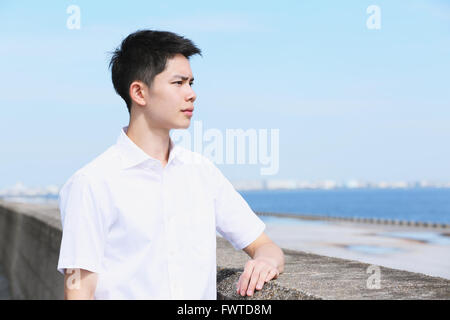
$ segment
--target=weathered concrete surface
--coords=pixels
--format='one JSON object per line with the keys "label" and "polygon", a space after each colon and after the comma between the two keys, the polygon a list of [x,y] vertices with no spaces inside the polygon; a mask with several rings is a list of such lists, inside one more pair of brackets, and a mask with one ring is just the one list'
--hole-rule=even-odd
{"label": "weathered concrete surface", "polygon": [[[367,289],[367,281],[371,274],[366,273],[369,265],[359,262],[328,257],[285,249],[286,257],[285,272],[277,279],[266,284],[262,291],[255,293],[253,297],[245,298],[237,295],[235,286],[244,265],[249,258],[244,252],[235,250],[225,239],[217,237],[218,291],[218,298],[225,299],[450,299],[449,280],[425,275],[381,267],[381,289]],[[63,299],[63,276],[56,271],[62,233],[58,208],[54,205],[9,203],[0,200],[0,262],[4,267],[4,276],[8,279],[11,299]]]}
{"label": "weathered concrete surface", "polygon": [[9,300],[10,298],[9,289],[9,285],[8,281],[4,275],[4,271],[1,265],[0,266],[0,300]]}
{"label": "weathered concrete surface", "polygon": [[[220,299],[344,299],[348,300],[359,299],[450,299],[450,281],[442,278],[428,276],[416,273],[380,267],[380,289],[368,289],[367,283],[369,278],[375,274],[366,272],[370,265],[354,261],[328,257],[285,249],[285,272],[276,279],[269,282],[270,286],[265,285],[261,291],[257,291],[252,297],[242,297],[236,294],[236,284],[248,258],[244,252],[235,250],[224,238],[218,238],[217,248],[220,253],[217,257],[217,263],[220,267],[218,274],[218,290]],[[373,287],[373,282],[369,281],[369,287]],[[229,271],[219,271],[223,269],[229,269]]]}
{"label": "weathered concrete surface", "polygon": [[59,255],[60,242],[62,237],[58,208],[54,206],[33,204],[7,203],[0,200],[0,261],[4,270],[4,274],[9,283],[11,299],[62,299],[64,294],[63,287],[63,276],[57,272],[56,267]]}

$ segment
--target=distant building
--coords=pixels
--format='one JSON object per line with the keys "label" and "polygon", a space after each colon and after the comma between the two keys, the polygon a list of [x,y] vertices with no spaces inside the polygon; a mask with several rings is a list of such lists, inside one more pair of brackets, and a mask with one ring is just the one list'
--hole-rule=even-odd
{"label": "distant building", "polygon": [[279,189],[297,189],[297,182],[294,180],[267,180],[266,183],[266,188],[270,190]]}

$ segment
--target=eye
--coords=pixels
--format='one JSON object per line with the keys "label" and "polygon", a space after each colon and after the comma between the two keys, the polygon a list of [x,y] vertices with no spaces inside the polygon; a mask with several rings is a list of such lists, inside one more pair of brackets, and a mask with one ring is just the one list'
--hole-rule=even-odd
{"label": "eye", "polygon": [[182,81],[175,81],[177,82],[173,82],[180,85],[182,85]]}
{"label": "eye", "polygon": [[192,82],[191,81],[190,86],[193,86],[194,84],[194,82]]}

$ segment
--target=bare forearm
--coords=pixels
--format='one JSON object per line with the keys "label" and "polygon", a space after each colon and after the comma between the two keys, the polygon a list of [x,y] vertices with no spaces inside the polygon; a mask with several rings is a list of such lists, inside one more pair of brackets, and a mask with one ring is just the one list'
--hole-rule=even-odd
{"label": "bare forearm", "polygon": [[273,263],[281,274],[284,270],[284,254],[280,248],[274,243],[265,243],[256,249],[254,254],[253,259],[261,258],[265,260]]}
{"label": "bare forearm", "polygon": [[66,269],[65,274],[65,281],[64,300],[93,300],[98,278],[98,274],[82,269]]}
{"label": "bare forearm", "polygon": [[64,299],[67,300],[92,300],[94,299],[94,295],[90,292],[81,290],[75,290],[71,289],[73,290],[65,290],[65,294]]}

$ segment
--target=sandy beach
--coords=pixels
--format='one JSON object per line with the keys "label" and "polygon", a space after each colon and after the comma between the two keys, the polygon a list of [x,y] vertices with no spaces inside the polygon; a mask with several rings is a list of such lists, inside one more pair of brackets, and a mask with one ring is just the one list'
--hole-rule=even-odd
{"label": "sandy beach", "polygon": [[266,232],[277,244],[283,248],[302,251],[326,256],[342,258],[403,270],[450,279],[450,229],[425,228],[407,226],[385,225],[339,221],[306,220],[297,218],[282,218],[271,216],[259,216],[266,224]]}

